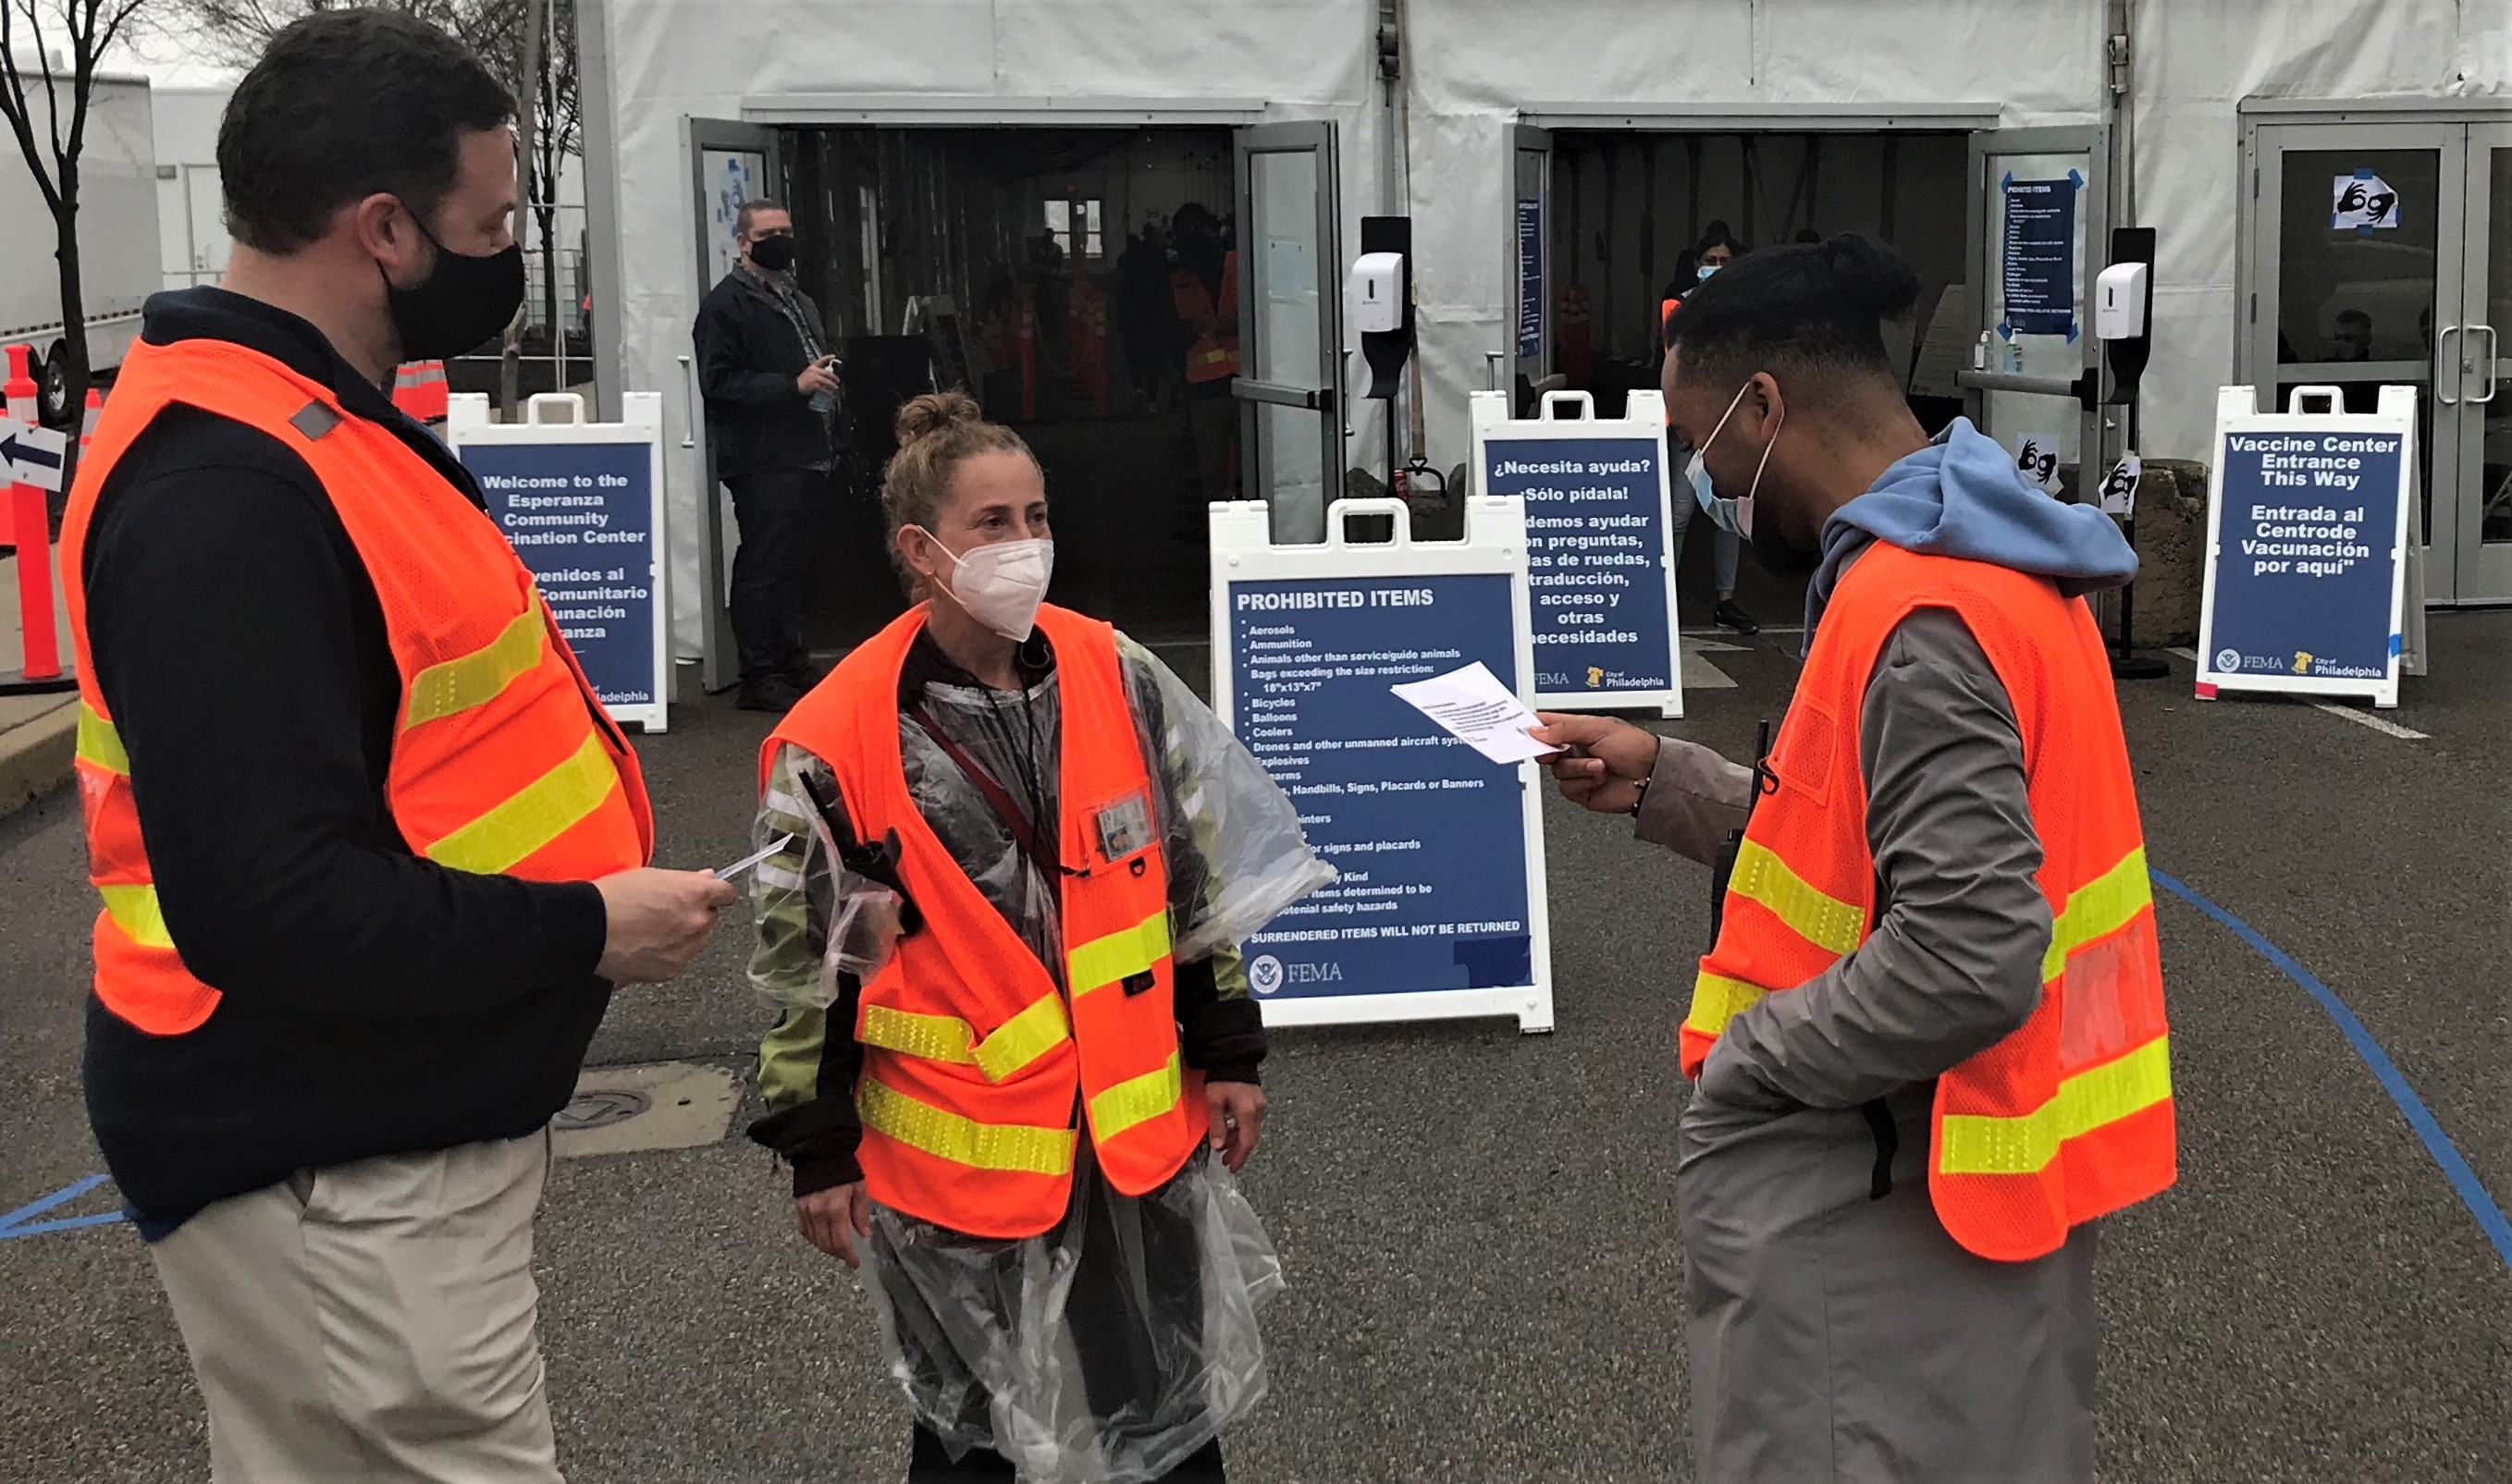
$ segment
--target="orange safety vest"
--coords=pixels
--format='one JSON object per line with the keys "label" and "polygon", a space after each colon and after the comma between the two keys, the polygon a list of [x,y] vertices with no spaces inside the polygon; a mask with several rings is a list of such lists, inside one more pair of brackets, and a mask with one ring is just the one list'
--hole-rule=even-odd
{"label": "orange safety vest", "polygon": [[1008,1240],[1042,1233],[1067,1214],[1079,1106],[1101,1169],[1120,1193],[1142,1195],[1173,1177],[1209,1129],[1201,1074],[1183,1068],[1173,1006],[1167,868],[1152,823],[1151,788],[1111,626],[1049,605],[1036,620],[1055,653],[1060,696],[1059,828],[1051,845],[1062,864],[1063,987],[942,844],[911,798],[903,769],[896,689],[903,665],[925,617],[920,605],[852,653],[779,722],[760,753],[763,791],[777,748],[791,742],[831,765],[854,835],[870,841],[897,833],[902,880],[924,924],[899,940],[889,962],[863,987],[854,1034],[867,1050],[854,1097],[864,1132],[859,1156],[869,1194],[883,1204],[957,1231]]}
{"label": "orange safety vest", "polygon": [[[1177,314],[1190,327],[1236,316],[1237,296],[1237,254],[1235,250],[1225,254],[1219,298],[1226,307],[1216,309],[1214,296],[1197,274],[1182,267],[1172,272],[1173,298]],[[1220,334],[1217,331],[1199,333],[1187,351],[1185,375],[1189,382],[1199,382],[1235,376],[1239,372],[1239,337],[1236,334]]]}
{"label": "orange safety vest", "polygon": [[2008,690],[2021,733],[2029,805],[2046,856],[2038,879],[2055,918],[2040,1004],[2021,1028],[1940,1076],[1934,1099],[1929,1183],[1937,1217],[1961,1246],[1984,1258],[2022,1262],[2057,1250],[2073,1227],[2164,1190],[2177,1176],[2167,1032],[2151,891],[2131,769],[2100,636],[2085,603],[2061,597],[2051,581],[1976,562],[1918,554],[1877,542],[1848,570],[1823,617],[1771,758],[1778,787],[1756,803],[1730,881],[1717,943],[1702,963],[1679,1049],[1684,1073],[1694,1078],[1731,1017],[1763,996],[1804,984],[1863,944],[1875,922],[1875,866],[1868,848],[1860,749],[1863,698],[1877,656],[1899,622],[1919,607],[1948,607],[1961,616]]}
{"label": "orange safety vest", "polygon": [[266,433],[305,461],[323,486],[374,584],[403,692],[384,796],[396,829],[415,853],[451,869],[548,881],[584,880],[645,864],[651,849],[650,816],[637,758],[604,713],[524,566],[492,521],[386,428],[345,412],[332,391],[263,355],[227,342],[195,339],[131,348],[66,508],[60,559],[81,698],[75,756],[94,884],[104,901],[93,930],[96,995],[106,1008],[141,1032],[168,1036],[196,1030],[216,1010],[220,993],[186,970],[160,910],[134,800],[131,763],[97,683],[89,647],[82,555],[98,493],[122,454],[169,404],[187,405]]}

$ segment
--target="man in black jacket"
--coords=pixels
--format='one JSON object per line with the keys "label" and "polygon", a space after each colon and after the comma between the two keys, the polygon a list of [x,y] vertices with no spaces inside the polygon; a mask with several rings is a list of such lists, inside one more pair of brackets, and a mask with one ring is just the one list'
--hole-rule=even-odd
{"label": "man in black jacket", "polygon": [[[79,566],[94,680],[117,732],[164,927],[184,970],[218,993],[208,1018],[178,1034],[153,1034],[90,996],[84,1083],[94,1133],[164,1281],[208,1405],[215,1480],[559,1480],[537,1342],[531,1226],[550,1156],[546,1123],[566,1103],[614,985],[675,977],[702,946],[731,889],[704,873],[629,870],[592,881],[549,881],[450,869],[415,853],[393,808],[406,696],[383,598],[332,496],[305,457],[266,430],[173,402],[98,472]],[[514,169],[506,89],[451,38],[399,14],[323,13],[288,28],[231,97],[217,141],[233,258],[222,285],[153,296],[141,332],[149,346],[216,341],[326,388],[345,417],[380,427],[475,506],[479,488],[445,448],[387,400],[396,362],[460,350],[511,316],[523,284],[509,226]],[[298,417],[339,423],[320,399]]]}
{"label": "man in black jacket", "polygon": [[693,332],[717,475],[731,490],[740,538],[731,576],[729,605],[741,672],[740,706],[782,714],[816,681],[801,632],[813,518],[825,503],[835,463],[832,439],[839,386],[819,310],[791,281],[797,249],[789,212],[760,198],[740,207],[735,224],[739,262],[703,299]]}

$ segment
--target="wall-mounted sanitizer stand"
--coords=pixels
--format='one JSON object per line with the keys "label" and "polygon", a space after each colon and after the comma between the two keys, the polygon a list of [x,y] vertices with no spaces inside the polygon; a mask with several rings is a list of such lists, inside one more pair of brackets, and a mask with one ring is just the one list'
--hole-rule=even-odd
{"label": "wall-mounted sanitizer stand", "polygon": [[1683,715],[1664,400],[1657,391],[1633,391],[1622,419],[1600,419],[1587,392],[1547,392],[1534,418],[1511,418],[1505,394],[1489,392],[1471,395],[1474,492],[1520,501],[1527,530],[1535,705],[1556,711],[1655,710],[1668,719]]}
{"label": "wall-mounted sanitizer stand", "polygon": [[[1268,1025],[1339,1024],[1511,1015],[1530,1033],[1553,1026],[1538,765],[1495,763],[1459,743],[1390,688],[1480,662],[1524,699],[1533,668],[1522,504],[1515,498],[1479,495],[1468,501],[1462,541],[1415,542],[1406,504],[1394,499],[1345,499],[1330,506],[1323,544],[1273,545],[1263,502],[1211,506],[1212,641],[1215,708],[1297,805],[1307,840],[1341,879],[1254,934],[1243,947],[1248,976]],[[1354,543],[1346,529],[1354,516],[1391,521],[1393,540]]]}
{"label": "wall-mounted sanitizer stand", "polygon": [[577,393],[545,393],[531,397],[519,423],[492,422],[485,394],[456,394],[450,399],[446,442],[482,487],[489,513],[530,569],[566,640],[613,721],[657,733],[667,726],[670,672],[662,466],[663,415],[659,393],[627,393],[620,423],[595,423]]}

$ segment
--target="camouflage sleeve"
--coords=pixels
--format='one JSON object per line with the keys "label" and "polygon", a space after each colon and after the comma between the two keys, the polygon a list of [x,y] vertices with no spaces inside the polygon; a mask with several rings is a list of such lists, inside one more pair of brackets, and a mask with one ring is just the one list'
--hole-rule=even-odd
{"label": "camouflage sleeve", "polygon": [[[803,777],[830,778],[826,763],[790,744],[773,759],[754,832],[757,848],[788,836],[788,844],[756,867],[752,884],[758,935],[748,973],[761,997],[781,1008],[779,1019],[762,1039],[757,1079],[769,1113],[750,1125],[749,1136],[792,1164],[796,1196],[861,1179],[856,1153],[861,1130],[852,1100],[863,1053],[851,1034],[860,986],[829,965],[825,946],[841,874],[814,824]],[[845,1029],[837,1036],[828,1035],[832,1024]]]}

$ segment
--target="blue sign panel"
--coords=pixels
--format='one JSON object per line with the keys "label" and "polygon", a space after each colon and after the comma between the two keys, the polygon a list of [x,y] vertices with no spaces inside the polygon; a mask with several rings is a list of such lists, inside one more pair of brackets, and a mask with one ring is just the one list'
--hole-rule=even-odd
{"label": "blue sign panel", "polygon": [[2397,527],[2405,439],[2395,432],[2228,432],[2220,442],[2221,496],[2209,631],[2203,640],[2214,672],[2373,682],[2386,678],[2399,642],[2392,629],[2394,581],[2393,543]]}
{"label": "blue sign panel", "polygon": [[1662,494],[1662,438],[1566,437],[1555,439],[1491,439],[1484,444],[1485,491],[1525,500],[1536,690],[1550,696],[1569,692],[1661,692],[1674,689]]}
{"label": "blue sign panel", "polygon": [[528,445],[463,444],[458,454],[483,488],[489,511],[534,577],[602,702],[612,708],[656,704],[661,667],[656,648],[654,587],[658,554],[653,527],[649,444],[571,443]]}
{"label": "blue sign panel", "polygon": [[1518,769],[1484,760],[1392,693],[1389,687],[1482,661],[1506,685],[1517,686],[1508,574],[1236,581],[1227,591],[1237,733],[1297,806],[1310,845],[1342,874],[1338,882],[1289,909],[1244,945],[1250,984],[1260,997],[1274,999],[1523,986],[1533,977],[1525,820]]}
{"label": "blue sign panel", "polygon": [[1516,203],[1517,296],[1517,357],[1530,368],[1539,363],[1543,349],[1544,310],[1544,278],[1542,266],[1542,203],[1540,198],[1520,198]]}
{"label": "blue sign panel", "polygon": [[2076,278],[2075,248],[2077,199],[2083,180],[2073,170],[2064,179],[2018,180],[2010,174],[2000,182],[2005,206],[2002,247],[2004,317],[1999,328],[2007,339],[2019,334],[2062,334],[2072,341],[2079,332],[2074,315]]}

